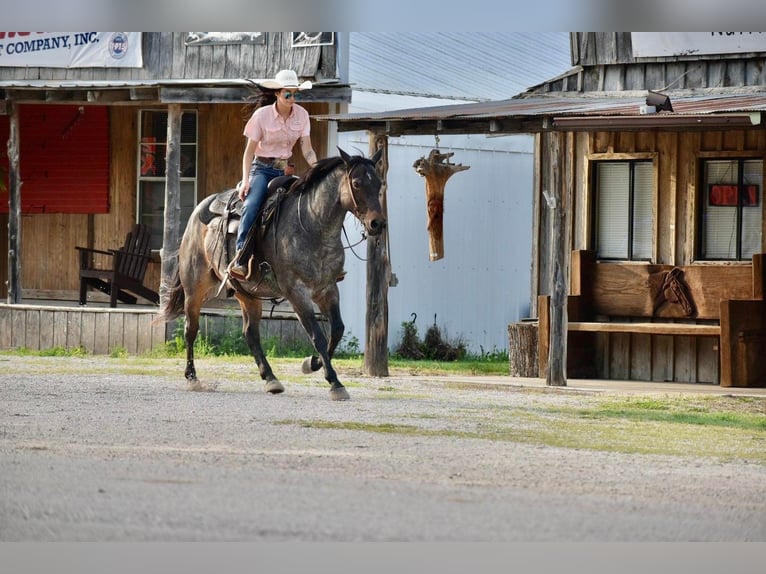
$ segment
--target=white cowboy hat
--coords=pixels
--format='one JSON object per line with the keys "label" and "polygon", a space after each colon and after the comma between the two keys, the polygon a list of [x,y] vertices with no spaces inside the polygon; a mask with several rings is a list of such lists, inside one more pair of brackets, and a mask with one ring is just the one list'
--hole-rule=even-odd
{"label": "white cowboy hat", "polygon": [[292,70],[281,70],[276,75],[274,79],[268,79],[260,83],[260,85],[266,88],[271,89],[297,88],[299,90],[306,90],[312,88],[312,83],[309,81],[304,81],[303,83],[299,83],[296,72]]}

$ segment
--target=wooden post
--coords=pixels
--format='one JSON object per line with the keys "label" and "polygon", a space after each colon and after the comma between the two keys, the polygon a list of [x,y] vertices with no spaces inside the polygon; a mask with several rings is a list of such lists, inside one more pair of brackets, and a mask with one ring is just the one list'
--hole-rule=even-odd
{"label": "wooden post", "polygon": [[413,166],[417,173],[426,179],[426,194],[428,221],[427,227],[429,234],[429,257],[431,261],[441,260],[444,256],[443,223],[444,197],[444,192],[447,180],[456,172],[467,170],[471,167],[460,164],[451,164],[448,159],[453,156],[455,152],[442,153],[437,149],[432,149],[427,159],[423,157],[416,161]]}
{"label": "wooden post", "polygon": [[173,283],[178,267],[178,251],[180,244],[181,231],[180,226],[180,146],[182,113],[180,104],[169,104],[168,111],[166,165],[166,176],[163,241],[161,263],[160,306],[164,305],[168,290]]}
{"label": "wooden post", "polygon": [[[388,251],[388,238],[387,230],[376,237],[369,237],[367,241],[367,284],[366,335],[364,373],[371,376],[388,377],[388,288],[391,275]],[[383,183],[380,201],[383,216],[387,219],[387,197],[388,143],[387,136],[370,132],[370,157],[379,149],[384,150],[378,166]]]}
{"label": "wooden post", "polygon": [[13,100],[7,100],[7,109],[10,122],[9,139],[7,145],[9,165],[9,200],[8,243],[9,250],[8,259],[8,285],[7,300],[8,304],[20,304],[22,299],[21,286],[21,247],[20,224],[21,184],[19,166],[19,120],[17,106]]}
{"label": "wooden post", "polygon": [[550,324],[550,341],[546,384],[550,386],[566,386],[566,363],[567,323],[566,310],[567,290],[566,271],[567,249],[566,227],[567,209],[566,197],[561,169],[562,164],[561,160],[563,133],[559,132],[552,135],[549,153],[549,165],[551,169],[551,184],[552,188],[548,206],[551,211],[551,260],[550,265],[551,273]]}

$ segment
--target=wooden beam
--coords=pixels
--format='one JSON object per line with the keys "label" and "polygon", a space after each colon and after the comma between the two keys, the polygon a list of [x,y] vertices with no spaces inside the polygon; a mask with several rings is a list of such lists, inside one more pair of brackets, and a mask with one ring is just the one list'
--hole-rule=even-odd
{"label": "wooden beam", "polygon": [[22,183],[20,178],[19,159],[19,117],[17,107],[14,100],[7,101],[10,122],[9,138],[7,145],[7,152],[9,163],[8,179],[9,185],[9,202],[8,245],[9,249],[8,260],[8,289],[7,300],[8,304],[20,304],[22,299],[21,286],[21,225],[20,208],[21,200],[20,196]]}
{"label": "wooden beam", "polygon": [[[367,238],[367,294],[366,317],[366,337],[364,371],[366,375],[381,377],[389,376],[388,365],[388,288],[391,277],[390,264],[388,257],[388,234],[386,229],[380,236]],[[381,206],[383,216],[387,218],[388,137],[384,135],[370,133],[370,157],[379,149],[385,150],[378,166],[383,184],[381,191]]]}
{"label": "wooden beam", "polygon": [[168,108],[167,137],[166,164],[166,176],[163,241],[161,259],[160,307],[164,306],[169,289],[172,284],[178,269],[178,252],[181,237],[180,220],[181,203],[180,198],[180,149],[182,112],[180,104],[170,104]]}
{"label": "wooden beam", "polygon": [[550,243],[552,247],[551,268],[550,331],[550,349],[546,384],[550,386],[566,386],[566,354],[567,336],[566,329],[567,281],[566,277],[567,253],[567,240],[566,231],[567,207],[564,180],[561,171],[562,160],[561,155],[565,134],[558,132],[551,140],[550,156],[551,172],[551,206],[551,232]]}
{"label": "wooden beam", "polygon": [[160,101],[159,89],[155,87],[135,87],[130,89],[130,101]]}

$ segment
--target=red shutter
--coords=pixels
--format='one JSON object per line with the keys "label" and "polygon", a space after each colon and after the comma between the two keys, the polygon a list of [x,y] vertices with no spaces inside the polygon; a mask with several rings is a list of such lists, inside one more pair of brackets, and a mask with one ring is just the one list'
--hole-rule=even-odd
{"label": "red shutter", "polygon": [[[109,137],[108,108],[101,106],[19,105],[20,166],[22,186],[21,191],[21,213],[107,213],[109,208]],[[9,133],[9,119],[0,117],[0,142],[7,142]],[[7,191],[0,193],[0,212],[8,212]],[[3,154],[1,166],[8,164],[7,154]]]}

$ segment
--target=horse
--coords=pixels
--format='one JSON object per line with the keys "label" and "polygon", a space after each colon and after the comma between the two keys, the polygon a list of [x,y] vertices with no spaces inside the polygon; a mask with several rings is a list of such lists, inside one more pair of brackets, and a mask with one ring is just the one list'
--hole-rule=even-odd
{"label": "horse", "polygon": [[[228,275],[227,268],[238,224],[238,219],[216,214],[211,208],[215,201],[224,203],[237,192],[228,190],[207,197],[196,206],[189,219],[180,243],[177,270],[158,315],[158,320],[166,322],[185,314],[186,378],[192,388],[200,384],[196,373],[193,348],[199,328],[201,306],[225,286],[227,296],[234,296],[239,302],[243,319],[242,331],[259,370],[266,393],[281,394],[285,388],[274,374],[261,346],[259,327],[263,300],[284,298],[289,301],[301,325],[308,335],[316,352],[302,363],[302,371],[306,374],[324,368],[324,376],[330,385],[330,400],[349,400],[349,395],[333,367],[331,360],[344,332],[337,282],[344,276],[344,249],[341,238],[346,214],[350,211],[361,223],[368,236],[380,236],[386,225],[380,202],[381,179],[376,166],[382,154],[382,148],[370,158],[349,155],[339,147],[340,155],[321,159],[283,194],[268,228],[257,241],[257,252],[262,260],[259,270],[243,280]],[[312,301],[329,322],[330,332],[329,342],[315,314]],[[256,221],[251,233],[259,226]]]}

